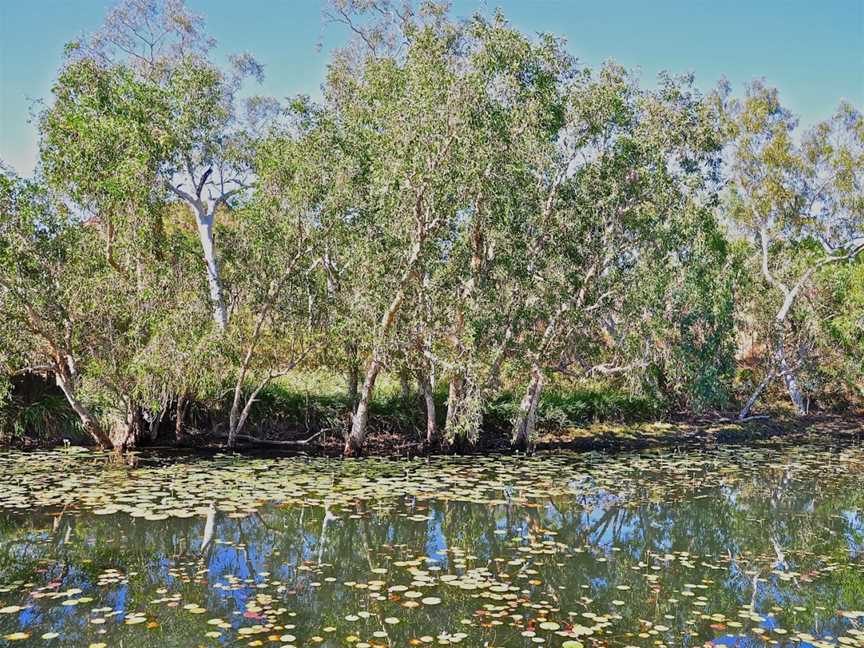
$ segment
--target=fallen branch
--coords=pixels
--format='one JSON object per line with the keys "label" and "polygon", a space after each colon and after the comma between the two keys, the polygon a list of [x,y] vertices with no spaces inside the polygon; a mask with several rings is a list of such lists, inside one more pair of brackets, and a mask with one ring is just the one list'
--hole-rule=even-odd
{"label": "fallen branch", "polygon": [[[281,441],[256,438],[248,435],[244,435],[240,434],[236,436],[236,441],[260,446],[273,447],[290,447],[307,445],[321,434],[318,432],[306,439],[300,440],[295,440]],[[223,439],[227,441],[229,435],[215,435],[214,439]]]}

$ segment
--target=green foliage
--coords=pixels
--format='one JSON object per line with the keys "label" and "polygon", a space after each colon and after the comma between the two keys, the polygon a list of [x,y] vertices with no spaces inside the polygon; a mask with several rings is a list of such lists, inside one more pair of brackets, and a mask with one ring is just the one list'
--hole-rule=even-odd
{"label": "green foliage", "polygon": [[[666,412],[661,403],[651,397],[635,395],[627,391],[611,387],[598,385],[572,388],[561,386],[544,391],[538,406],[537,419],[538,429],[546,431],[559,431],[571,427],[578,427],[595,422],[613,421],[626,423],[655,420],[664,416]],[[511,393],[505,392],[500,394],[489,404],[486,416],[490,424],[504,429],[517,413],[520,400]]]}
{"label": "green foliage", "polygon": [[[514,444],[530,450],[535,427],[729,409],[783,381],[798,408],[850,402],[862,394],[864,117],[849,103],[802,136],[776,90],[759,81],[735,99],[726,87],[704,96],[690,77],[662,74],[650,89],[615,62],[584,68],[553,35],[528,37],[498,13],[458,21],[437,3],[394,19],[372,1],[342,5],[340,16],[364,37],[332,58],[320,99],[239,98],[243,78],[260,78],[262,68],[247,54],[216,65],[201,21],[178,2],[127,2],[110,13],[102,31],[69,47],[40,125],[42,175],[30,180],[0,177],[0,394],[20,373],[45,372],[57,381],[85,430],[101,444],[127,447],[188,416],[235,439],[247,423],[257,433],[305,429],[348,433],[346,452],[362,452],[366,428],[407,431],[462,448],[476,442],[482,430],[512,428]],[[283,376],[316,370],[342,376],[336,391],[288,389]],[[379,375],[405,385],[398,393],[381,390]],[[428,398],[402,394],[415,383]]]}

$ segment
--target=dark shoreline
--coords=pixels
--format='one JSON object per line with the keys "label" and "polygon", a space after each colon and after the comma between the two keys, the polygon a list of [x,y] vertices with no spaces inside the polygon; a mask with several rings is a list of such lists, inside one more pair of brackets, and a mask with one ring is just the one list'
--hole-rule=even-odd
{"label": "dark shoreline", "polygon": [[[610,453],[653,449],[694,449],[724,445],[749,445],[768,441],[789,444],[802,444],[818,442],[864,442],[864,415],[857,413],[848,415],[816,415],[798,418],[777,417],[740,422],[726,419],[683,420],[675,422],[617,423],[599,423],[558,432],[540,432],[535,452],[565,451]],[[472,456],[517,454],[510,448],[508,436],[499,432],[484,431],[475,447],[465,451],[447,451],[438,446],[431,448],[402,434],[382,433],[370,435],[363,457],[371,458],[405,458],[461,455]],[[324,443],[307,442],[299,435],[295,437],[260,439],[260,443],[242,443],[234,450],[235,454],[254,457],[271,456],[294,456],[342,458],[343,440],[337,435],[330,435]],[[207,433],[189,437],[191,443],[170,445],[160,444],[137,447],[133,452],[175,453],[184,455],[211,456],[229,451]],[[34,451],[65,447],[61,439],[38,443],[26,438],[24,443],[0,444],[0,448]]]}

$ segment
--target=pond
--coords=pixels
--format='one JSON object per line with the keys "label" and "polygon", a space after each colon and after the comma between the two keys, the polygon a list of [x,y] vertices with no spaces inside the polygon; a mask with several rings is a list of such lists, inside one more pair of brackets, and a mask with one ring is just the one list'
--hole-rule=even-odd
{"label": "pond", "polygon": [[130,463],[118,463],[106,455],[72,449],[34,453],[0,452],[0,644],[52,646],[435,646],[444,645],[529,647],[686,646],[708,643],[729,646],[864,646],[864,447],[773,445],[678,452],[551,454],[531,458],[485,457],[346,461],[297,457],[270,458],[137,455]]}

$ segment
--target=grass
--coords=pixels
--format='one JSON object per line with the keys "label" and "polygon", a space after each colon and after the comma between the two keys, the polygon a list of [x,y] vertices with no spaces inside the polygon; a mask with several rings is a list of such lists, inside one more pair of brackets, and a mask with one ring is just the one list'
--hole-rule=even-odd
{"label": "grass", "polygon": [[[294,374],[273,383],[261,393],[250,417],[249,425],[254,434],[267,437],[283,436],[287,431],[298,437],[308,436],[320,431],[324,436],[341,435],[350,423],[351,406],[342,379],[337,375],[322,370]],[[545,391],[538,407],[538,430],[559,433],[575,426],[582,426],[599,421],[633,422],[655,420],[663,415],[662,407],[653,400],[602,387],[569,389],[558,388]],[[382,375],[370,404],[370,432],[395,434],[418,439],[425,433],[425,408],[419,395],[413,390],[407,399],[402,395],[399,383],[393,377]],[[521,396],[506,390],[489,404],[484,414],[484,428],[487,433],[508,435],[517,413]],[[441,385],[434,395],[439,428],[444,426],[447,400],[446,386]]]}
{"label": "grass", "polygon": [[71,409],[63,395],[47,393],[34,400],[13,396],[0,412],[0,441],[8,443],[19,443],[29,440],[39,443],[55,440],[66,439],[73,443],[79,443],[87,440],[79,419]]}
{"label": "grass", "polygon": [[[729,423],[677,421],[673,423],[663,422],[668,412],[657,401],[600,385],[552,385],[542,396],[537,413],[538,446],[637,447],[683,441],[733,441],[764,436],[766,424],[742,425]],[[246,432],[259,438],[282,439],[300,439],[320,434],[319,442],[338,443],[351,421],[351,407],[342,377],[331,372],[319,370],[298,372],[278,380],[263,390],[253,408]],[[77,444],[87,440],[76,417],[61,394],[49,383],[20,386],[0,414],[0,443],[19,445],[47,445],[60,443],[64,437]],[[421,440],[425,434],[425,406],[416,390],[405,398],[395,377],[384,374],[376,387],[370,407],[369,437],[383,447],[390,443],[410,443]],[[505,391],[488,404],[483,419],[482,448],[506,448],[522,396],[519,392]],[[187,423],[205,430],[227,420],[229,402],[224,398],[192,403],[187,413]],[[447,401],[446,385],[440,385],[434,394],[439,427],[443,430]],[[779,426],[790,431],[795,425],[778,422]]]}

